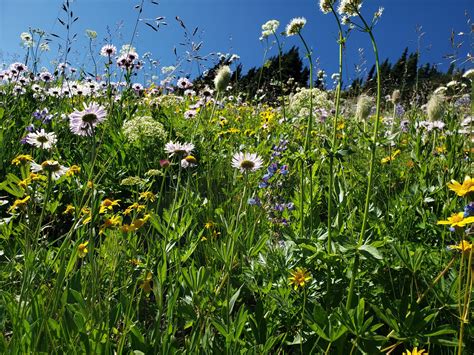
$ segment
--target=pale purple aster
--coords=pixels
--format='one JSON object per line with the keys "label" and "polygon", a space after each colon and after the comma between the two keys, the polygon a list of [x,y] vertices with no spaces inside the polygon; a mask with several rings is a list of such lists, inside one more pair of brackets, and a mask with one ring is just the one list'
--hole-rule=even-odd
{"label": "pale purple aster", "polygon": [[100,55],[106,57],[110,57],[115,55],[117,51],[116,47],[110,44],[106,44],[101,48]]}
{"label": "pale purple aster", "polygon": [[47,83],[48,82],[52,82],[50,81],[54,80],[54,76],[50,73],[46,71],[41,73],[40,72],[39,76],[42,81]]}
{"label": "pale purple aster", "polygon": [[178,79],[177,84],[178,88],[183,89],[188,89],[192,87],[193,85],[189,79],[185,77],[181,77],[183,78]]}
{"label": "pale purple aster", "polygon": [[190,155],[192,151],[195,148],[193,143],[187,143],[173,142],[171,141],[165,144],[165,151],[170,157],[176,154],[181,154]]}
{"label": "pale purple aster", "polygon": [[76,110],[69,115],[70,123],[70,128],[73,133],[77,135],[84,136],[88,136],[92,135],[93,128],[106,119],[107,112],[104,107],[96,103],[92,103],[88,105],[84,104],[84,110],[80,111]]}
{"label": "pale purple aster", "polygon": [[190,119],[196,117],[197,113],[197,111],[195,110],[189,110],[184,113],[184,118],[186,119]]}

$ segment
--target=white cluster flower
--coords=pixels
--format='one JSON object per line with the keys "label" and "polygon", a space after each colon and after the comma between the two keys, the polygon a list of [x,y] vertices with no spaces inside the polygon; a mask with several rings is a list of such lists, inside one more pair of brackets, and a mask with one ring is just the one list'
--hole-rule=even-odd
{"label": "white cluster flower", "polygon": [[327,14],[332,11],[334,3],[337,1],[333,0],[320,0],[319,4],[320,8],[321,11],[325,14]]}
{"label": "white cluster flower", "polygon": [[122,127],[124,135],[129,143],[136,144],[143,144],[148,145],[157,143],[165,141],[167,137],[167,133],[162,124],[149,116],[136,116],[124,122],[123,127]]}
{"label": "white cluster flower", "polygon": [[280,24],[279,21],[275,20],[270,20],[263,24],[262,27],[262,32],[260,40],[266,38],[276,32]]}
{"label": "white cluster flower", "polygon": [[463,75],[464,78],[467,78],[471,80],[474,80],[474,69],[470,69],[466,71]]}
{"label": "white cluster flower", "polygon": [[297,18],[293,18],[290,22],[286,27],[286,35],[289,36],[297,35],[302,29],[306,24],[307,20],[303,17],[299,17]]}
{"label": "white cluster flower", "polygon": [[330,100],[328,100],[327,93],[317,88],[313,88],[312,90],[304,88],[295,94],[290,96],[290,100],[288,110],[290,115],[302,117],[309,112],[310,104],[310,99],[312,95],[312,105],[314,110],[323,109],[329,110],[331,108],[332,104]]}
{"label": "white cluster flower", "polygon": [[339,3],[338,13],[341,15],[353,16],[357,16],[358,12],[360,9],[362,5],[362,0],[341,0],[340,5]]}

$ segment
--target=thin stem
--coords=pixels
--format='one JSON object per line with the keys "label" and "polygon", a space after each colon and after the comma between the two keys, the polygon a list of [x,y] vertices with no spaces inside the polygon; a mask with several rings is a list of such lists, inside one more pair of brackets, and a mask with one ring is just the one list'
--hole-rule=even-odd
{"label": "thin stem", "polygon": [[328,204],[328,216],[327,227],[328,231],[327,250],[330,255],[332,252],[332,197],[334,181],[334,157],[336,152],[337,132],[338,119],[340,108],[340,99],[342,83],[343,59],[343,53],[344,39],[340,20],[331,4],[331,8],[339,28],[339,37],[338,41],[339,47],[339,73],[338,84],[336,89],[335,110],[335,115],[333,125],[331,148],[331,153],[329,157],[329,169]]}
{"label": "thin stem", "polygon": [[352,273],[346,306],[348,309],[351,307],[355,282],[358,274],[359,263],[360,255],[358,250],[364,241],[367,225],[370,200],[372,189],[375,163],[377,139],[378,135],[380,112],[381,88],[381,80],[378,48],[371,28],[367,23],[358,10],[356,10],[365,27],[365,31],[369,34],[374,52],[377,77],[377,88],[376,111],[375,123],[372,140],[370,147],[371,154],[368,180],[367,187],[361,231],[359,236],[355,258]]}

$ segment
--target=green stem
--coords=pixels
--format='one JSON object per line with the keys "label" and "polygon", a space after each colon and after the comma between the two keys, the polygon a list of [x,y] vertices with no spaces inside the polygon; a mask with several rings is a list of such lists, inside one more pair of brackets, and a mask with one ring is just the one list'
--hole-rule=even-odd
{"label": "green stem", "polygon": [[346,306],[347,310],[351,307],[355,283],[358,273],[360,255],[358,250],[364,241],[366,232],[370,200],[372,189],[375,163],[377,139],[379,126],[381,91],[381,81],[378,48],[371,28],[367,23],[358,10],[356,12],[364,24],[366,32],[369,34],[374,51],[377,77],[377,88],[376,111],[375,123],[372,140],[370,147],[371,154],[369,172],[365,202],[361,229],[357,245],[357,248],[352,273]]}
{"label": "green stem", "polygon": [[340,98],[342,83],[342,75],[343,65],[342,67],[344,41],[342,29],[339,19],[331,4],[332,12],[334,15],[339,28],[339,37],[338,41],[339,47],[339,75],[338,84],[336,89],[335,114],[333,125],[331,148],[331,153],[329,157],[329,175],[328,198],[328,217],[327,226],[328,232],[327,251],[330,255],[332,252],[332,200],[334,180],[334,157],[336,153],[337,131],[338,118],[340,109]]}

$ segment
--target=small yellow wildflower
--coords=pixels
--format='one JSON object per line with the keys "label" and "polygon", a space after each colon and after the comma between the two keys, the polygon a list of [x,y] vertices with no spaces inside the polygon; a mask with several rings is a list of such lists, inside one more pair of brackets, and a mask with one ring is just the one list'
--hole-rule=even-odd
{"label": "small yellow wildflower", "polygon": [[141,192],[140,195],[139,199],[142,199],[146,201],[150,201],[152,202],[156,200],[156,196],[150,191],[144,191],[146,192]]}
{"label": "small yellow wildflower", "polygon": [[140,286],[145,293],[147,294],[151,292],[152,290],[152,282],[153,274],[150,272],[148,272],[145,278],[142,282]]}
{"label": "small yellow wildflower", "polygon": [[453,250],[457,250],[465,254],[470,254],[473,244],[465,240],[463,240],[457,245],[452,245],[448,247]]}
{"label": "small yellow wildflower", "polygon": [[120,200],[112,200],[107,198],[101,202],[101,205],[99,210],[99,214],[102,214],[108,211],[113,211],[113,206],[120,206],[119,204]]}
{"label": "small yellow wildflower", "polygon": [[30,197],[29,195],[22,199],[19,199],[15,200],[13,204],[10,208],[9,210],[10,212],[18,208],[25,207],[30,199]]}
{"label": "small yellow wildflower", "polygon": [[214,227],[214,223],[211,221],[209,221],[205,223],[204,228],[207,229],[212,229],[210,228]]}
{"label": "small yellow wildflower", "polygon": [[66,207],[65,211],[62,213],[65,215],[71,214],[75,211],[75,207],[71,204],[68,204]]}
{"label": "small yellow wildflower", "polygon": [[71,165],[73,166],[70,166],[66,173],[66,176],[69,177],[76,175],[80,173],[81,169],[80,167],[76,165]]}
{"label": "small yellow wildflower", "polygon": [[465,227],[467,224],[474,223],[474,216],[469,216],[471,217],[464,218],[464,212],[460,212],[458,213],[454,213],[446,220],[442,220],[437,222],[437,224],[442,225],[449,225],[452,227]]}
{"label": "small yellow wildflower", "polygon": [[150,218],[150,214],[146,214],[143,218],[138,218],[132,221],[131,226],[133,226],[133,229],[136,230],[143,226],[149,219]]}
{"label": "small yellow wildflower", "polygon": [[466,176],[462,184],[455,180],[451,180],[451,182],[447,185],[450,190],[454,191],[457,195],[462,197],[471,192],[474,192],[474,179],[472,179],[468,176]]}
{"label": "small yellow wildflower", "polygon": [[78,249],[78,253],[80,258],[84,258],[87,255],[88,251],[87,246],[89,242],[87,241],[84,243],[79,244]]}
{"label": "small yellow wildflower", "polygon": [[94,186],[93,180],[92,182],[90,179],[87,183],[87,188],[92,189]]}
{"label": "small yellow wildflower", "polygon": [[99,234],[103,234],[105,230],[111,228],[115,227],[120,226],[121,222],[121,220],[119,216],[117,215],[118,216],[113,216],[109,218],[106,219],[101,227],[100,226]]}
{"label": "small yellow wildflower", "polygon": [[11,163],[14,165],[18,165],[33,161],[33,159],[31,155],[19,154],[21,155],[19,155],[13,159]]}
{"label": "small yellow wildflower", "polygon": [[297,267],[296,270],[291,271],[291,275],[288,280],[289,280],[289,285],[294,285],[294,289],[297,290],[298,286],[303,288],[307,282],[311,280],[311,276],[310,276],[308,271],[304,268]]}
{"label": "small yellow wildflower", "polygon": [[134,203],[128,207],[127,208],[123,213],[124,215],[128,215],[132,213],[133,210],[136,210],[138,212],[145,208],[147,206],[143,205],[140,204],[136,202]]}
{"label": "small yellow wildflower", "polygon": [[397,149],[389,156],[382,159],[381,162],[383,164],[387,163],[391,161],[395,160],[396,156],[400,154],[401,151],[398,149]]}
{"label": "small yellow wildflower", "polygon": [[428,355],[428,353],[426,353],[424,349],[422,349],[418,350],[416,346],[412,351],[407,350],[406,352],[403,352],[403,355]]}
{"label": "small yellow wildflower", "polygon": [[25,189],[27,188],[30,182],[30,180],[31,179],[27,178],[26,179],[19,181],[17,184],[20,188]]}

